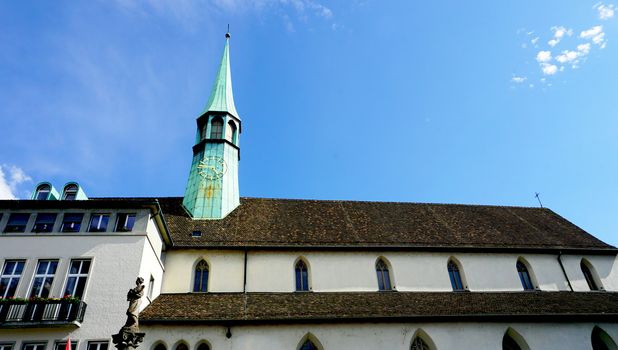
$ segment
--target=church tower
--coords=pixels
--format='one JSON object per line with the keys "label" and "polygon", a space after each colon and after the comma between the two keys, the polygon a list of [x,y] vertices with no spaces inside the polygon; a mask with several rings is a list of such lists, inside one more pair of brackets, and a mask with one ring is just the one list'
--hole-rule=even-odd
{"label": "church tower", "polygon": [[240,154],[239,143],[239,135],[241,131],[241,121],[235,107],[233,98],[229,51],[230,34],[226,32],[226,41],[220,66],[206,107],[202,115],[197,118],[197,128],[196,143],[193,147],[193,158],[188,181],[183,200],[183,206],[191,215],[193,219],[222,219],[239,205],[238,166]]}

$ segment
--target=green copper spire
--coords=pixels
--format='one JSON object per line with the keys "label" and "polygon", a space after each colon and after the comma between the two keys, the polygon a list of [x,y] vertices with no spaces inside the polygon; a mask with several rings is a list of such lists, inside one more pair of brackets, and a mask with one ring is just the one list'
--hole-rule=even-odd
{"label": "green copper spire", "polygon": [[211,111],[214,112],[225,112],[229,113],[235,117],[240,119],[235,107],[233,96],[231,74],[229,51],[229,44],[230,34],[226,32],[226,40],[223,55],[215,81],[206,107],[204,113]]}

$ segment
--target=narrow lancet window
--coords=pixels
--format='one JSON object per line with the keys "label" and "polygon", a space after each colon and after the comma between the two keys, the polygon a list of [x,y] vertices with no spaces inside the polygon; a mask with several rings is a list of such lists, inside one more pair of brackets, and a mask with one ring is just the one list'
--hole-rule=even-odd
{"label": "narrow lancet window", "polygon": [[459,267],[457,263],[456,264],[453,260],[449,260],[447,267],[452,287],[454,291],[461,291],[465,290]]}
{"label": "narrow lancet window", "polygon": [[529,291],[530,290],[534,290],[535,288],[533,284],[532,279],[528,270],[526,266],[523,262],[519,261],[516,264],[516,266],[520,280],[524,289],[525,290]]}
{"label": "narrow lancet window", "polygon": [[318,348],[314,343],[309,340],[306,340],[300,348],[299,350],[318,350]]}
{"label": "narrow lancet window", "polygon": [[226,140],[227,140],[233,144],[236,144],[236,126],[234,122],[233,121],[229,121],[227,125],[226,134]]}
{"label": "narrow lancet window", "polygon": [[306,263],[302,260],[299,260],[296,265],[295,268],[296,287],[296,291],[309,291],[308,270]]}
{"label": "narrow lancet window", "polygon": [[593,291],[600,290],[600,283],[598,283],[592,271],[592,269],[583,259],[580,264],[580,266],[590,290]]}
{"label": "narrow lancet window", "polygon": [[201,260],[196,266],[195,271],[193,292],[207,292],[208,285],[209,267],[205,260]]}
{"label": "narrow lancet window", "polygon": [[411,350],[430,350],[430,348],[428,344],[421,338],[417,336],[413,341],[411,345]]}
{"label": "narrow lancet window", "polygon": [[378,283],[378,287],[380,291],[385,291],[392,290],[392,286],[391,281],[390,274],[388,266],[383,259],[379,259],[376,263],[376,271]]}

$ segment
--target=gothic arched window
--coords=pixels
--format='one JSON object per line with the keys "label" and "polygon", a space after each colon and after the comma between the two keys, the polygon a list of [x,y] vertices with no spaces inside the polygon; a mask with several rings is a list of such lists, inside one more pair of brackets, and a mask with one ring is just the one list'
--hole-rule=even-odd
{"label": "gothic arched window", "polygon": [[508,334],[504,334],[502,344],[502,349],[505,350],[522,350],[518,343]]}
{"label": "gothic arched window", "polygon": [[210,346],[206,343],[202,342],[197,348],[197,350],[210,350]]}
{"label": "gothic arched window", "polygon": [[211,126],[210,135],[210,139],[219,139],[223,138],[223,122],[222,118],[217,116],[212,119]]}
{"label": "gothic arched window", "polygon": [[618,348],[618,347],[611,337],[603,330],[600,327],[596,326],[592,329],[591,340],[593,350],[610,350]]}
{"label": "gothic arched window", "polygon": [[530,274],[527,267],[526,266],[522,261],[517,261],[516,266],[521,283],[525,291],[526,290],[534,290],[535,288]]}
{"label": "gothic arched window", "polygon": [[461,274],[460,269],[457,263],[451,259],[451,260],[448,261],[447,267],[452,287],[454,291],[461,291],[465,290],[462,277]]}
{"label": "gothic arched window", "polygon": [[306,340],[303,344],[299,349],[300,350],[318,350],[318,347],[310,340]]}
{"label": "gothic arched window", "polygon": [[208,286],[209,266],[205,260],[201,260],[196,266],[195,268],[194,281],[194,285],[193,292],[207,292]]}
{"label": "gothic arched window", "polygon": [[308,269],[306,264],[301,258],[296,264],[295,269],[296,291],[309,291]]}
{"label": "gothic arched window", "polygon": [[185,343],[181,343],[176,346],[175,350],[189,350],[187,345]]}
{"label": "gothic arched window", "polygon": [[588,262],[583,259],[582,259],[580,263],[580,267],[588,285],[591,291],[600,290],[600,283],[595,276],[593,272],[593,268]]}
{"label": "gothic arched window", "polygon": [[162,343],[158,343],[154,348],[154,350],[167,350],[165,345]]}
{"label": "gothic arched window", "polygon": [[378,283],[378,287],[380,291],[385,291],[392,290],[392,286],[391,281],[390,274],[388,266],[384,260],[381,258],[377,260],[375,268],[376,268],[376,271]]}
{"label": "gothic arched window", "polygon": [[236,131],[237,129],[235,124],[233,121],[229,121],[227,124],[226,135],[226,139],[230,142],[234,144],[236,144],[236,140],[237,136]]}
{"label": "gothic arched window", "polygon": [[417,336],[413,341],[411,345],[411,350],[430,350],[430,348],[428,344],[421,338]]}

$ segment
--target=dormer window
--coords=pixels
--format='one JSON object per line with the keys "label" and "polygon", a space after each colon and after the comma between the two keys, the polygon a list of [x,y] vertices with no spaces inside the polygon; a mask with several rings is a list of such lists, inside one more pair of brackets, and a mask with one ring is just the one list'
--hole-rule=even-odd
{"label": "dormer window", "polygon": [[212,119],[211,126],[210,139],[222,139],[223,137],[223,122],[222,118],[217,116]]}
{"label": "dormer window", "polygon": [[50,185],[44,184],[37,187],[36,191],[35,200],[47,200],[51,191],[51,189]]}
{"label": "dormer window", "polygon": [[64,187],[63,200],[75,200],[77,196],[78,188],[78,186],[74,184],[70,184]]}

